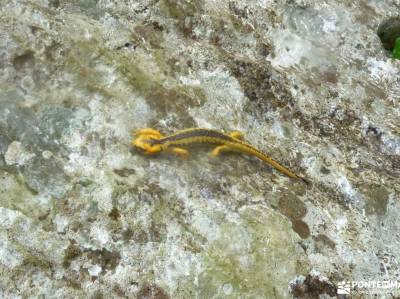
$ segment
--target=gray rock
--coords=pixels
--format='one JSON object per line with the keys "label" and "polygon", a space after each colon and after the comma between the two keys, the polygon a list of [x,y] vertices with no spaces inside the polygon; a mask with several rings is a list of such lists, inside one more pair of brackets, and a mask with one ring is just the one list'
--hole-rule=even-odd
{"label": "gray rock", "polygon": [[[349,1],[186,1],[182,0],[140,1],[0,1],[0,217],[0,298],[93,298],[332,298],[344,282],[397,281],[399,273],[400,156],[399,103],[400,97],[399,60],[390,59],[377,34],[379,24],[399,8],[395,1],[380,0],[356,3]],[[168,134],[191,126],[243,132],[247,141],[310,181],[309,186],[286,177],[256,159],[233,153],[213,159],[207,155],[211,148],[190,148],[191,155],[186,161],[165,153],[153,157],[145,156],[131,147],[134,130],[151,127]],[[360,285],[349,290],[352,295],[393,298],[400,295],[396,288],[383,291]]]}

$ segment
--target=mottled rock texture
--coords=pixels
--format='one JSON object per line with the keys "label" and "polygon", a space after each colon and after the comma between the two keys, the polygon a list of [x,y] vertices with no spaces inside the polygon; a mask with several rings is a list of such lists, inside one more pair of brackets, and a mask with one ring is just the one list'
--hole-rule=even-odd
{"label": "mottled rock texture", "polygon": [[[397,280],[400,276],[400,125],[400,61],[391,59],[376,33],[380,22],[400,11],[399,0],[350,1],[264,0],[255,1],[167,0],[120,1],[106,0],[38,0],[34,1],[0,0],[0,298],[301,298],[335,297],[338,283],[344,280]],[[150,126],[167,134],[190,126],[243,131],[247,140],[310,181],[310,186],[289,179],[258,160],[238,154],[228,154],[216,159],[208,157],[208,148],[194,149],[186,161],[167,154],[149,158],[131,149],[132,130]],[[384,296],[400,295],[395,289]],[[364,289],[359,296],[369,296]]]}

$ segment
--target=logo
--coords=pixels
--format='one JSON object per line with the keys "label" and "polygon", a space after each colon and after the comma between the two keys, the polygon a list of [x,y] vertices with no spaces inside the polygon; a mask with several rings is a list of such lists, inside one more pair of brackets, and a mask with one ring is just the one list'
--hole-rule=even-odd
{"label": "logo", "polygon": [[342,281],[338,283],[337,288],[337,295],[350,295],[350,292],[353,291],[360,294],[361,293],[376,294],[393,293],[400,294],[400,281],[386,280],[381,281],[367,280],[362,280],[358,281]]}
{"label": "logo", "polygon": [[341,281],[343,282],[339,282],[337,288],[337,294],[342,295],[340,294],[346,295],[350,295],[350,291],[351,287],[350,286],[350,282],[348,281]]}

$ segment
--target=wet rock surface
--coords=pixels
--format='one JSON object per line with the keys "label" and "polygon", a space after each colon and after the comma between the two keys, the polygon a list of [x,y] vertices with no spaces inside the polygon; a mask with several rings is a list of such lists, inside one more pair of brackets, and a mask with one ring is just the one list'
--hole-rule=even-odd
{"label": "wet rock surface", "polygon": [[[44,297],[49,298],[292,298],[335,297],[339,281],[398,280],[400,191],[400,61],[391,59],[377,34],[378,27],[389,15],[400,8],[396,1],[280,1],[186,1],[182,0],[138,1],[0,1],[0,267],[1,273],[0,296],[4,298]],[[153,127],[166,134],[188,127],[203,127],[245,133],[245,139],[311,182],[310,186],[287,178],[256,159],[237,154],[226,154],[214,160],[208,156],[209,148],[194,148],[186,161],[170,155],[146,157],[131,148],[132,131],[144,127]],[[399,295],[398,290],[391,290],[386,296]]]}

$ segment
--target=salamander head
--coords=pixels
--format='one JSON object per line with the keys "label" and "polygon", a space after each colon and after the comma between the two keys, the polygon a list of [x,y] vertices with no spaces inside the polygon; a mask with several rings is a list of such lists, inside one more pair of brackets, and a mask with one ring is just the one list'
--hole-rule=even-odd
{"label": "salamander head", "polygon": [[159,140],[153,137],[155,136],[144,135],[140,135],[132,141],[132,145],[137,149],[142,152],[146,154],[155,154],[161,151],[162,151],[162,149],[161,144],[157,141]]}

